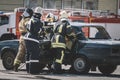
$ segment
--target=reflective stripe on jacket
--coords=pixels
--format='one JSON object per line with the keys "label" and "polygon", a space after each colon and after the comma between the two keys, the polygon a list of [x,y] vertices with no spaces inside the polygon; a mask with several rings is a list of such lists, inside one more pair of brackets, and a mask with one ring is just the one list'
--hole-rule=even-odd
{"label": "reflective stripe on jacket", "polygon": [[65,39],[62,35],[56,34],[56,36],[55,34],[51,40],[52,42],[52,48],[64,48],[65,50],[66,46],[65,43]]}

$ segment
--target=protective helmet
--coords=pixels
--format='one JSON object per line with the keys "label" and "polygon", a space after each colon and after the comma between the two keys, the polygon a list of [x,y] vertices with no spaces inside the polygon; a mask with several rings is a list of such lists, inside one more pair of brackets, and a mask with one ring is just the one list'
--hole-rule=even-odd
{"label": "protective helmet", "polygon": [[41,7],[37,7],[34,9],[34,13],[33,16],[40,19],[42,15],[42,8]]}
{"label": "protective helmet", "polygon": [[46,21],[51,22],[55,21],[55,18],[54,14],[50,13],[49,12],[46,16]]}
{"label": "protective helmet", "polygon": [[42,14],[42,8],[41,7],[37,7],[34,9],[34,13],[38,13]]}
{"label": "protective helmet", "polygon": [[68,15],[66,11],[61,11],[59,15],[61,16],[59,16],[60,20],[67,20],[68,19]]}
{"label": "protective helmet", "polygon": [[22,15],[24,17],[32,17],[33,13],[33,10],[29,8],[26,8]]}

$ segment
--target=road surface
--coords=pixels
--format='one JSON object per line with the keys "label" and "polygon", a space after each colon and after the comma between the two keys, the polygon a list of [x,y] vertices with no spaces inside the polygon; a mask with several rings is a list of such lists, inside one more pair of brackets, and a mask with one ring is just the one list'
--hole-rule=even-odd
{"label": "road surface", "polygon": [[22,68],[19,72],[15,72],[10,70],[5,70],[3,66],[2,67],[1,59],[0,61],[0,80],[120,80],[120,66],[118,66],[118,67],[114,73],[110,75],[106,76],[100,73],[98,70],[94,72],[92,71],[91,71],[87,74],[78,74],[80,75],[76,74],[72,74],[68,73],[60,74],[59,75],[57,74],[47,73],[47,71],[44,71],[44,72],[37,75],[33,75],[29,74],[25,71],[25,67]]}

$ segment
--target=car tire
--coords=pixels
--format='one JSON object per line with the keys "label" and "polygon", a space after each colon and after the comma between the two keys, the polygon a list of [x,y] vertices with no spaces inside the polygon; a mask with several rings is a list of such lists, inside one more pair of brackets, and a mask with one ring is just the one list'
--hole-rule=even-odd
{"label": "car tire", "polygon": [[90,69],[90,65],[88,61],[87,61],[85,57],[78,57],[74,59],[72,66],[70,69],[71,72],[80,74],[81,73],[88,73]]}
{"label": "car tire", "polygon": [[15,57],[14,53],[11,51],[6,51],[3,55],[2,59],[2,63],[5,69],[8,70],[12,70],[14,66],[13,67]]}
{"label": "car tire", "polygon": [[116,70],[117,66],[115,65],[102,65],[98,66],[99,71],[104,74],[107,75],[111,74],[112,73]]}

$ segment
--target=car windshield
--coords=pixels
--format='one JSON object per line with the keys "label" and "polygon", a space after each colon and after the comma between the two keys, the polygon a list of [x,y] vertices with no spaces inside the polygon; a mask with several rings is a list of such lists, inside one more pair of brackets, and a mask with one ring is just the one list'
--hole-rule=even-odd
{"label": "car windshield", "polygon": [[111,39],[110,35],[108,33],[105,29],[104,27],[100,26],[73,26],[73,29],[76,34],[80,32],[81,34],[80,33],[78,38],[81,40],[86,39]]}

